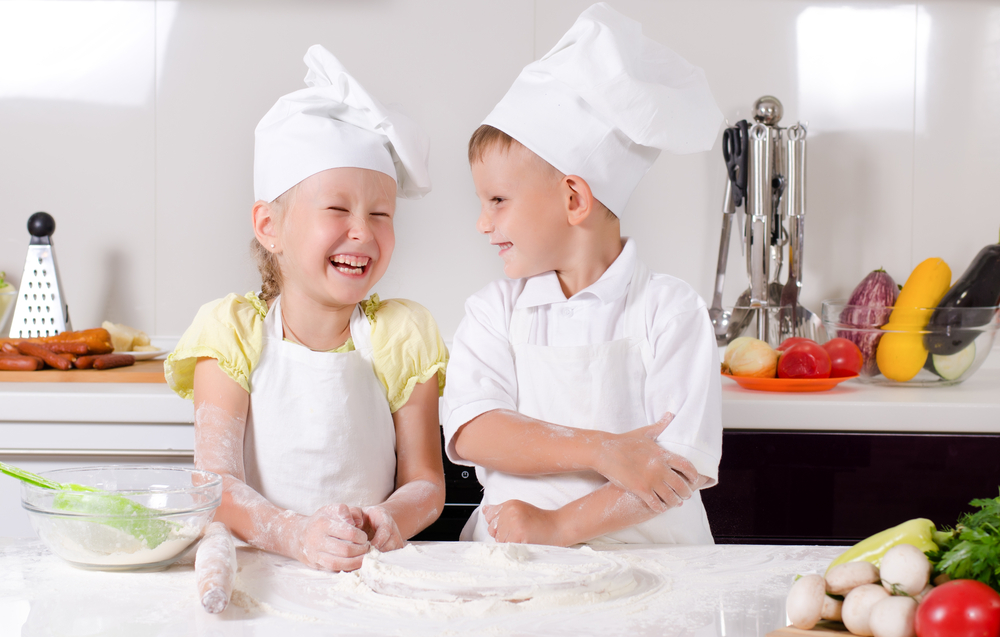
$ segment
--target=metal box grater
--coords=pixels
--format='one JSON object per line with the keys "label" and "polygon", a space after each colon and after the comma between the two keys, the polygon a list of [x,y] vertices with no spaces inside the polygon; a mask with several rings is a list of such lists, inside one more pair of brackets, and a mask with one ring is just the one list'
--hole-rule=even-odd
{"label": "metal box grater", "polygon": [[62,287],[51,239],[55,229],[55,220],[46,212],[37,212],[28,219],[28,229],[31,236],[9,336],[13,338],[25,338],[49,336],[72,330],[69,314]]}

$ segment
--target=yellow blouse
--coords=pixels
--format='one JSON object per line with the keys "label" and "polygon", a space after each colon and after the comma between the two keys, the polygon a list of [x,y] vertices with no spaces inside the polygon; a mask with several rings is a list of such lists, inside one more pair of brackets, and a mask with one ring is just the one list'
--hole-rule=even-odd
{"label": "yellow blouse", "polygon": [[[193,399],[194,368],[198,358],[205,357],[215,358],[223,371],[249,393],[252,372],[260,360],[267,306],[253,291],[242,297],[232,294],[202,306],[164,365],[167,384],[182,398]],[[390,409],[393,413],[406,403],[415,385],[438,375],[439,393],[443,391],[448,354],[433,317],[427,309],[417,303],[403,299],[379,300],[376,294],[364,303],[363,308],[372,326],[371,336],[374,372],[386,389]],[[354,350],[353,342],[349,340],[334,353]]]}

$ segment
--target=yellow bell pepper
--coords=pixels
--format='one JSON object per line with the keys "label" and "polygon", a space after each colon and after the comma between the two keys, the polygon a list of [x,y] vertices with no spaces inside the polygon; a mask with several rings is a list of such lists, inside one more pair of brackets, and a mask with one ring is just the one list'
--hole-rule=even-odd
{"label": "yellow bell pepper", "polygon": [[934,523],[928,519],[920,518],[907,521],[899,525],[880,532],[863,540],[850,548],[832,561],[826,572],[835,566],[844,563],[858,561],[868,561],[879,567],[882,556],[891,548],[899,544],[910,544],[925,552],[938,550],[938,545],[933,541],[936,530]]}

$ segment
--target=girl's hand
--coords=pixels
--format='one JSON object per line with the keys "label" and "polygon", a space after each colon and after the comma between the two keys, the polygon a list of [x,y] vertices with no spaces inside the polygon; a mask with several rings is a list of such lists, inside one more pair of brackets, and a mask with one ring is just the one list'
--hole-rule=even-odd
{"label": "girl's hand", "polygon": [[510,500],[498,505],[484,506],[483,511],[489,534],[499,543],[525,543],[564,546],[568,545],[562,540],[556,511],[541,509],[520,500]]}
{"label": "girl's hand", "polygon": [[671,508],[679,506],[704,482],[693,465],[683,457],[665,450],[654,442],[674,417],[668,413],[655,424],[622,434],[611,434],[601,443],[597,461],[594,468],[613,484],[636,495],[654,512],[661,513]]}
{"label": "girl's hand", "polygon": [[329,571],[351,571],[360,568],[364,555],[369,549],[368,537],[363,529],[364,515],[360,508],[341,504],[324,506],[311,516],[298,518],[297,545],[292,552],[298,560],[313,568]]}
{"label": "girl's hand", "polygon": [[405,540],[402,536],[393,517],[384,507],[377,505],[363,509],[364,517],[364,524],[371,546],[380,551],[384,552],[402,548],[405,544]]}

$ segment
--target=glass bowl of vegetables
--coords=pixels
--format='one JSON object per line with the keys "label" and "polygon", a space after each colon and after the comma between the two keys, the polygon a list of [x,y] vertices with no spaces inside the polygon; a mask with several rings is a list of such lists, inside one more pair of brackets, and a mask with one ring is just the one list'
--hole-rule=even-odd
{"label": "glass bowl of vegetables", "polygon": [[99,466],[48,471],[39,474],[43,481],[37,484],[21,483],[22,504],[36,533],[49,549],[75,567],[92,570],[126,571],[162,569],[183,555],[195,542],[212,519],[221,500],[222,480],[217,474],[177,467],[121,466]]}
{"label": "glass bowl of vegetables", "polygon": [[823,323],[830,337],[842,337],[854,342],[862,352],[864,362],[859,378],[862,382],[899,386],[945,386],[960,383],[974,374],[987,358],[1000,325],[1000,306],[935,308],[887,307],[852,305],[844,301],[823,301],[821,312]]}

